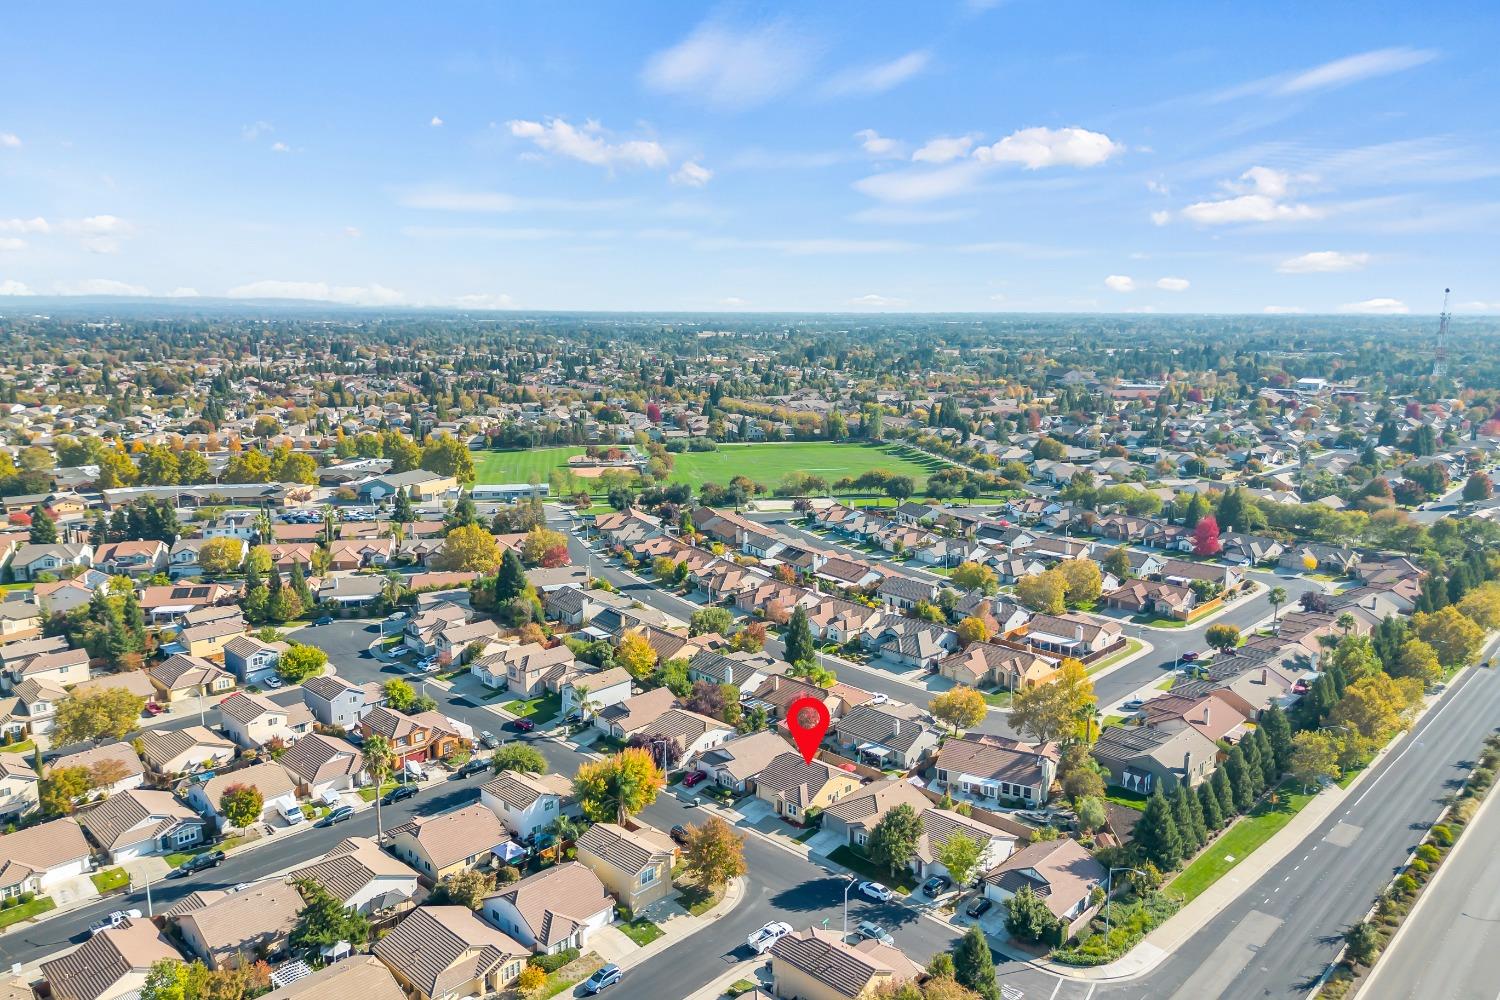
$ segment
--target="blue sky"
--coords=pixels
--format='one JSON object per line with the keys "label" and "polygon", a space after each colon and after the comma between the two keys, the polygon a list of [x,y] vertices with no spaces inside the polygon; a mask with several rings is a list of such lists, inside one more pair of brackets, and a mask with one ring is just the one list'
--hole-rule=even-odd
{"label": "blue sky", "polygon": [[1434,313],[1451,284],[1457,313],[1500,312],[1500,89],[1492,47],[1500,17],[1493,3],[1237,4],[932,0],[926,3],[696,4],[107,4],[7,8],[0,109],[0,293],[295,297],[354,303],[552,309],[1282,312]]}

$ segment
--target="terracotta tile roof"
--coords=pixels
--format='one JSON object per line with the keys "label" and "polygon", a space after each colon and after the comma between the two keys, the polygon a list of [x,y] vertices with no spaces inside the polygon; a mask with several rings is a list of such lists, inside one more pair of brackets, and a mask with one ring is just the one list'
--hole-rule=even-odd
{"label": "terracotta tile roof", "polygon": [[487,975],[506,962],[529,954],[528,950],[513,939],[485,922],[465,906],[424,906],[414,910],[374,946],[374,953],[413,984],[423,995],[431,997],[443,996],[462,985]]}
{"label": "terracotta tile roof", "polygon": [[416,817],[407,823],[387,831],[391,837],[410,834],[426,854],[435,872],[475,855],[482,854],[511,839],[509,833],[494,813],[482,804],[475,804],[449,813],[428,817]]}
{"label": "terracotta tile roof", "polygon": [[0,836],[0,888],[21,883],[35,873],[42,873],[92,854],[78,823],[73,818],[62,818]]}
{"label": "terracotta tile roof", "polygon": [[569,937],[584,921],[603,910],[613,910],[614,900],[607,892],[598,877],[583,864],[575,861],[545,869],[487,897],[504,899],[513,905],[542,947],[548,947]]}
{"label": "terracotta tile roof", "polygon": [[88,835],[106,851],[164,835],[182,825],[200,825],[203,821],[197,814],[177,800],[171,792],[141,789],[131,789],[110,797],[103,803],[80,817],[80,824]]}
{"label": "terracotta tile roof", "polygon": [[770,950],[774,962],[784,962],[850,998],[860,997],[873,984],[883,981],[902,981],[916,977],[921,972],[899,950],[866,939],[858,945],[846,945],[837,933],[810,928],[784,936]]}
{"label": "terracotta tile roof", "polygon": [[356,997],[360,1000],[406,1000],[405,994],[387,966],[379,958],[362,954],[337,963],[262,996],[260,1000],[312,1000],[323,997],[343,998]]}
{"label": "terracotta tile roof", "polygon": [[60,958],[42,963],[41,968],[55,1000],[98,1000],[131,973],[145,973],[155,961],[182,957],[149,921],[128,921],[120,927],[102,932],[90,938],[76,950]]}

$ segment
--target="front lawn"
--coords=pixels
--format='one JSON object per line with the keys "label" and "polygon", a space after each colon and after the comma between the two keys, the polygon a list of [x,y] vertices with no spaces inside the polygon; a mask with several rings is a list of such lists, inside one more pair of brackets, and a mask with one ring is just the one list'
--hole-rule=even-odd
{"label": "front lawn", "polygon": [[1148,796],[1142,793],[1128,790],[1118,786],[1107,786],[1105,796],[1106,800],[1122,807],[1143,811],[1148,801]]}
{"label": "front lawn", "polygon": [[1143,642],[1134,638],[1127,638],[1126,648],[1088,667],[1087,674],[1094,674],[1138,653],[1144,646]]}
{"label": "front lawn", "polygon": [[550,692],[535,698],[515,701],[502,706],[517,718],[536,716],[539,721],[549,720],[561,712],[561,699],[560,694]]}
{"label": "front lawn", "polygon": [[850,845],[842,845],[829,855],[829,859],[856,873],[866,879],[879,882],[898,892],[909,895],[917,886],[910,869],[905,869],[893,876],[888,869],[878,866],[862,851]]}
{"label": "front lawn", "polygon": [[678,903],[694,916],[701,916],[723,899],[724,889],[712,890],[705,889],[697,884],[678,882],[680,890],[676,898]]}
{"label": "front lawn", "polygon": [[644,918],[627,921],[618,921],[615,926],[630,939],[640,947],[644,947],[662,936],[665,932],[653,922]]}
{"label": "front lawn", "polygon": [[33,899],[29,902],[16,905],[7,909],[0,909],[0,929],[31,919],[56,907],[55,901],[49,896],[44,896]]}
{"label": "front lawn", "polygon": [[1012,699],[1012,692],[1008,691],[993,691],[982,694],[987,705],[993,707],[1002,708],[1009,707]]}
{"label": "front lawn", "polygon": [[364,802],[373,802],[377,797],[386,793],[397,787],[397,782],[392,779],[387,779],[382,785],[378,791],[373,786],[366,786],[359,789],[359,794]]}
{"label": "front lawn", "polygon": [[130,885],[130,875],[122,869],[117,867],[94,873],[90,876],[98,891],[102,894]]}
{"label": "front lawn", "polygon": [[24,754],[28,755],[34,752],[35,748],[34,741],[28,739],[5,745],[0,745],[0,754]]}
{"label": "front lawn", "polygon": [[1189,902],[1243,860],[1289,822],[1315,796],[1301,791],[1296,782],[1287,781],[1253,808],[1250,814],[1241,819],[1201,852],[1198,858],[1169,883],[1169,889],[1184,902]]}

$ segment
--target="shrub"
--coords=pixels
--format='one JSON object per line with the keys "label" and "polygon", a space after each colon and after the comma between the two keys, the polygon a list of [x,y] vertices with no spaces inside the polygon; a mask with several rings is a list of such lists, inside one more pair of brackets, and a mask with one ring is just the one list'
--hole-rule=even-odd
{"label": "shrub", "polygon": [[1432,840],[1436,843],[1444,847],[1452,846],[1454,840],[1454,836],[1450,827],[1443,824],[1437,824],[1432,827],[1429,832]]}
{"label": "shrub", "polygon": [[1424,876],[1430,872],[1430,865],[1425,861],[1419,858],[1415,858],[1407,865],[1407,871],[1414,874]]}
{"label": "shrub", "polygon": [[576,960],[580,957],[580,951],[574,947],[549,955],[539,955],[532,958],[530,963],[542,969],[549,974]]}
{"label": "shrub", "polygon": [[1417,891],[1419,884],[1411,875],[1404,874],[1396,879],[1392,887],[1392,891],[1400,898],[1408,897]]}
{"label": "shrub", "polygon": [[497,874],[497,881],[501,884],[510,884],[520,880],[521,876],[520,870],[514,866],[508,865],[504,865],[499,868]]}
{"label": "shrub", "polygon": [[1417,858],[1431,865],[1440,860],[1442,853],[1438,848],[1431,844],[1422,844],[1417,849],[1415,853]]}

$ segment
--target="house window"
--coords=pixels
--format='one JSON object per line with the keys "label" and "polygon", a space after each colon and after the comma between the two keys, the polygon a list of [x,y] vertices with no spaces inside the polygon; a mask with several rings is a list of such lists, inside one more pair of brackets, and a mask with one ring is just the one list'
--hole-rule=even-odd
{"label": "house window", "polygon": [[655,867],[651,867],[644,870],[641,875],[641,885],[649,885],[655,882],[659,873]]}
{"label": "house window", "polygon": [[1022,797],[1026,799],[1032,798],[1032,788],[1028,786],[1021,788]]}

